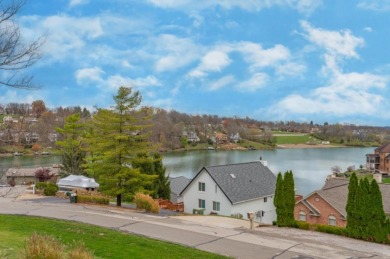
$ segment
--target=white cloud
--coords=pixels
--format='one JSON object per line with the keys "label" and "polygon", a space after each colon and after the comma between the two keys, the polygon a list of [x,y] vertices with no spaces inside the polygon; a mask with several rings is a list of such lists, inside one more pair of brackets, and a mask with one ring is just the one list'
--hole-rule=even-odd
{"label": "white cloud", "polygon": [[69,5],[71,7],[73,7],[79,5],[84,5],[89,3],[89,0],[70,0]]}
{"label": "white cloud", "polygon": [[283,46],[278,44],[271,48],[267,49],[263,49],[261,45],[251,42],[242,42],[237,44],[236,49],[243,54],[244,58],[247,62],[251,64],[252,71],[253,70],[270,66],[274,66],[278,64],[283,61],[287,61],[290,57],[290,53],[289,49]]}
{"label": "white cloud", "polygon": [[228,75],[220,78],[209,84],[209,90],[212,91],[218,90],[228,85],[230,85],[235,82],[235,80],[234,76],[230,75]]}
{"label": "white cloud", "polygon": [[237,86],[237,89],[242,91],[249,92],[254,92],[259,89],[263,87],[268,81],[269,77],[267,74],[263,73],[254,73],[250,79],[241,83]]}
{"label": "white cloud", "polygon": [[276,72],[279,76],[283,77],[288,76],[302,76],[306,71],[306,67],[304,64],[289,62],[287,62],[287,63],[279,65],[276,68]]}
{"label": "white cloud", "polygon": [[322,49],[324,53],[323,56],[324,63],[322,70],[327,82],[324,86],[314,89],[305,95],[301,94],[292,94],[286,97],[269,110],[271,112],[276,111],[277,114],[281,115],[294,113],[302,115],[325,114],[341,117],[355,115],[367,115],[379,113],[383,107],[385,101],[380,92],[381,89],[385,88],[389,81],[388,77],[367,73],[350,72],[348,73],[343,72],[339,64],[346,58],[360,58],[355,48],[363,46],[364,42],[363,39],[356,37],[349,31],[329,31],[313,27],[306,22],[302,22],[301,24],[307,34],[305,36],[308,40]]}
{"label": "white cloud", "polygon": [[193,43],[191,39],[187,38],[180,38],[174,35],[165,34],[158,37],[155,41],[153,45],[154,50],[156,50],[159,56],[155,64],[155,69],[159,72],[169,71],[178,69],[188,65],[193,62],[200,57],[200,46]]}
{"label": "white cloud", "polygon": [[189,73],[190,76],[195,77],[202,77],[206,75],[206,73],[211,71],[214,72],[219,72],[224,68],[229,65],[232,61],[226,53],[222,51],[212,50],[213,51],[209,51],[206,55],[202,57],[200,65],[194,70]]}
{"label": "white cloud", "polygon": [[364,41],[362,38],[356,37],[348,30],[340,31],[330,31],[319,28],[314,28],[311,24],[306,21],[301,21],[301,26],[307,34],[303,35],[311,42],[315,44],[320,47],[324,48],[329,54],[345,57],[358,58],[358,54],[356,52],[356,48],[364,46]]}
{"label": "white cloud", "polygon": [[78,85],[86,84],[90,83],[101,82],[102,80],[101,76],[104,74],[104,71],[98,67],[95,67],[91,68],[86,68],[80,69],[75,72],[75,77]]}
{"label": "white cloud", "polygon": [[360,0],[357,6],[360,8],[365,9],[382,12],[390,11],[390,1],[388,0]]}
{"label": "white cloud", "polygon": [[372,32],[373,31],[372,27],[366,26],[368,27],[364,27],[363,30],[367,32]]}
{"label": "white cloud", "polygon": [[248,11],[260,11],[261,9],[270,8],[274,6],[288,7],[297,10],[302,13],[309,14],[322,4],[322,0],[257,0],[226,0],[222,1],[218,0],[183,0],[179,1],[175,0],[148,0],[148,2],[156,6],[163,8],[172,8],[187,11],[200,10],[204,9],[213,8],[217,6],[227,9],[239,8]]}

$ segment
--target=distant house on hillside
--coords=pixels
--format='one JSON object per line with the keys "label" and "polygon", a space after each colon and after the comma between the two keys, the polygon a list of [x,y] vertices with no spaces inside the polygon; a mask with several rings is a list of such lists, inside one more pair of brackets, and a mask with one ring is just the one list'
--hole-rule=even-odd
{"label": "distant house on hillside", "polygon": [[[329,178],[322,188],[313,192],[297,202],[295,207],[294,214],[296,220],[303,221],[313,224],[321,224],[345,227],[347,222],[346,220],[347,216],[346,210],[346,206],[348,198],[348,185],[349,181],[347,179],[333,178]],[[390,200],[385,197],[390,197],[390,185],[386,184],[379,184],[383,199],[383,207],[386,214],[390,216]]]}
{"label": "distant house on hillside", "polygon": [[369,170],[374,171],[378,171],[381,173],[386,173],[386,174],[390,173],[390,142],[379,147],[374,150],[374,154],[367,154],[366,157],[366,169]]}
{"label": "distant house on hillside", "polygon": [[185,213],[193,213],[202,210],[204,214],[216,213],[220,215],[228,216],[241,214],[243,218],[247,218],[247,212],[255,212],[258,221],[267,224],[272,224],[272,221],[276,220],[276,212],[273,204],[273,200],[275,189],[276,177],[262,161],[257,161],[253,162],[203,167],[180,194],[183,196],[184,208]]}
{"label": "distant house on hillside", "polygon": [[[30,183],[35,183],[39,182],[39,179],[35,177],[35,173],[38,169],[42,168],[40,167],[36,168],[9,168],[6,172],[5,174],[7,183],[9,183],[13,178],[14,180],[16,185],[22,185]],[[50,169],[50,173],[54,175],[52,179],[50,179],[50,182],[56,182],[59,175],[59,168],[57,167],[44,167]]]}
{"label": "distant house on hillside", "polygon": [[170,178],[170,186],[171,192],[170,197],[170,201],[175,204],[178,203],[183,202],[183,198],[180,194],[183,190],[189,183],[191,180],[183,176],[178,176],[180,177]]}

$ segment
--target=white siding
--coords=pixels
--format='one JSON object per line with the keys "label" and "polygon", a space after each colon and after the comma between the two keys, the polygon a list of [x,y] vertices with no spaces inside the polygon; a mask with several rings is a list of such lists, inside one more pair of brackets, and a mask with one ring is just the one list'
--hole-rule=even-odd
{"label": "white siding", "polygon": [[276,220],[276,211],[273,202],[273,196],[268,196],[267,198],[267,202],[264,202],[264,198],[262,198],[254,200],[236,204],[232,206],[232,214],[239,213],[243,215],[244,219],[247,219],[247,213],[250,212],[256,212],[261,210],[265,212],[264,215],[261,220],[261,223],[266,224],[272,224],[272,221]]}
{"label": "white siding", "polygon": [[[192,214],[194,209],[199,209],[198,200],[201,199],[205,200],[205,205],[206,207],[204,213],[205,215],[210,214],[213,210],[213,201],[220,202],[220,211],[216,213],[223,215],[231,216],[231,204],[218,186],[216,192],[216,184],[209,174],[203,170],[192,182],[187,188],[182,195],[184,204],[184,212],[187,213]],[[198,185],[199,181],[205,183],[205,192],[198,191]]]}

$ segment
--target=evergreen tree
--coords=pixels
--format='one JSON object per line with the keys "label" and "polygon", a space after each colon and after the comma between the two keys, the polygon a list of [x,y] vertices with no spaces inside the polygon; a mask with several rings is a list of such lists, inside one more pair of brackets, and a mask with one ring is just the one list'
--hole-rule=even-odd
{"label": "evergreen tree", "polygon": [[277,177],[275,192],[274,199],[274,205],[276,209],[277,219],[277,225],[279,226],[283,226],[285,221],[284,218],[284,196],[283,177],[280,171]]}
{"label": "evergreen tree", "polygon": [[292,171],[290,170],[285,173],[284,182],[284,186],[285,192],[284,190],[285,202],[285,219],[287,226],[293,226],[295,222],[294,216],[295,200],[295,192],[294,179]]}
{"label": "evergreen tree", "polygon": [[169,200],[170,198],[171,191],[170,186],[169,175],[166,175],[166,168],[163,166],[161,154],[155,153],[154,156],[154,164],[156,175],[158,176],[154,184],[154,188],[156,192],[157,196],[157,198],[163,198]]}
{"label": "evergreen tree", "polygon": [[56,130],[61,136],[63,140],[55,142],[61,153],[61,166],[60,170],[62,175],[65,176],[72,174],[79,175],[83,174],[83,170],[82,165],[86,156],[86,153],[83,146],[82,136],[84,133],[84,124],[80,122],[80,114],[74,114],[65,118],[65,124],[63,128],[57,128]]}
{"label": "evergreen tree", "polygon": [[370,188],[370,201],[371,209],[370,207],[371,216],[369,229],[372,239],[376,242],[383,242],[387,240],[387,236],[389,233],[387,226],[387,222],[386,215],[383,208],[382,195],[378,184],[376,180],[372,180]]}
{"label": "evergreen tree", "polygon": [[358,222],[356,218],[356,213],[357,207],[356,202],[357,196],[356,198],[358,186],[358,181],[357,177],[355,173],[353,173],[350,178],[350,179],[348,187],[348,198],[346,207],[347,217],[347,226],[346,228],[349,236],[353,237],[357,236],[356,229]]}
{"label": "evergreen tree", "polygon": [[124,87],[120,87],[117,93],[114,97],[115,105],[112,109],[98,109],[91,121],[91,129],[88,136],[89,152],[88,163],[85,165],[89,174],[96,175],[100,184],[100,190],[107,194],[116,196],[117,202],[117,206],[121,206],[122,200],[124,195],[132,195],[137,191],[143,190],[144,186],[150,185],[154,178],[153,175],[142,174],[139,169],[133,168],[131,166],[136,154],[149,150],[151,146],[148,141],[147,123],[149,115],[147,110],[136,110],[142,101],[138,91],[133,93],[131,88]]}

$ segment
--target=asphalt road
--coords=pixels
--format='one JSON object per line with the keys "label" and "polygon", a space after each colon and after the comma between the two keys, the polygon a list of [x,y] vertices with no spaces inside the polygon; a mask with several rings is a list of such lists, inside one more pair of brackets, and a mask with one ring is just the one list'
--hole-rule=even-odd
{"label": "asphalt road", "polygon": [[118,209],[111,207],[104,207],[75,204],[70,204],[68,200],[53,198],[25,199],[17,199],[13,197],[2,198],[0,200],[0,213],[48,217],[87,223],[167,241],[236,258],[268,258],[283,259],[298,258],[302,259],[309,258],[351,258],[390,258],[390,250],[389,246],[375,244],[339,237],[340,241],[334,244],[335,236],[323,234],[319,237],[308,231],[289,230],[293,232],[283,234],[275,228],[263,228],[249,231],[247,222],[223,217],[191,216],[171,217],[139,212],[131,209]]}

